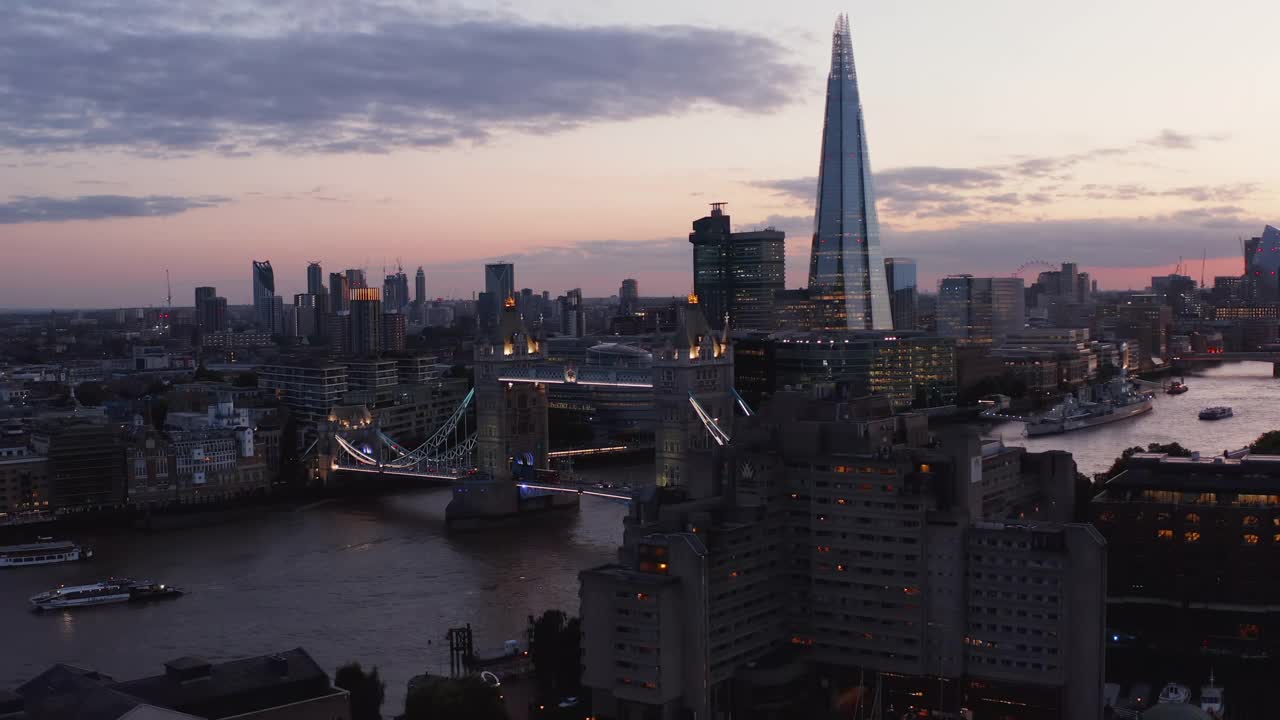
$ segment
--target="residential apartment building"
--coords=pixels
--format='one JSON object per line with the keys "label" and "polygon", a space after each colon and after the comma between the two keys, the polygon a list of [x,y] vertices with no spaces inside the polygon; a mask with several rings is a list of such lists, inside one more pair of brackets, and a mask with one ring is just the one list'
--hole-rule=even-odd
{"label": "residential apartment building", "polygon": [[325,419],[333,408],[342,402],[342,398],[348,389],[348,373],[346,364],[300,358],[295,358],[261,366],[258,370],[259,388],[271,391],[299,419],[305,422],[314,422]]}

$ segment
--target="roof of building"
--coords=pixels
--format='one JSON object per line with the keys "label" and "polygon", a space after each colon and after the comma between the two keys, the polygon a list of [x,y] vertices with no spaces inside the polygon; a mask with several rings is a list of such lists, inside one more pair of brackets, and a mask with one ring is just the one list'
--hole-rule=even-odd
{"label": "roof of building", "polygon": [[1249,454],[1242,457],[1225,457],[1221,455],[1209,457],[1176,457],[1163,453],[1136,453],[1127,461],[1126,470],[1106,483],[1106,489],[1159,489],[1192,492],[1236,492],[1280,494],[1280,455]]}
{"label": "roof of building", "polygon": [[1196,706],[1186,703],[1160,703],[1138,715],[1143,720],[1211,720],[1210,715]]}
{"label": "roof of building", "polygon": [[210,718],[224,717],[309,699],[334,692],[327,675],[303,648],[296,648],[277,654],[213,664],[200,658],[186,657],[166,663],[164,674],[114,685],[116,689],[151,703]]}
{"label": "roof of building", "polygon": [[50,696],[75,692],[104,686],[112,682],[112,678],[101,673],[67,664],[59,663],[48,669],[17,688],[17,692],[27,703],[38,702]]}

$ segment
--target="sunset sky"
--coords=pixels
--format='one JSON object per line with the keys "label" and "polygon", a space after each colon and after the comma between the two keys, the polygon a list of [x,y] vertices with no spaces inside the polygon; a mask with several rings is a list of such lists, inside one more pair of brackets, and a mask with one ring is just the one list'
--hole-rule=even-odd
{"label": "sunset sky", "polygon": [[1129,0],[1049,3],[1014,0],[882,2],[673,1],[357,2],[294,0],[266,4],[177,0],[8,0],[0,31],[0,307],[107,307],[163,304],[165,267],[171,271],[176,304],[190,305],[194,285],[213,285],[234,304],[250,302],[250,259],[270,259],[284,297],[304,289],[306,260],[321,260],[326,271],[425,266],[431,296],[469,297],[482,283],[485,260],[513,260],[517,287],[611,295],[624,277],[636,277],[643,295],[684,293],[690,283],[689,223],[712,201],[725,201],[738,229],[773,225],[788,232],[788,285],[804,284],[831,31],[837,12],[849,12],[886,254],[917,258],[925,286],[951,272],[1006,276],[1028,260],[1077,261],[1107,288],[1141,287],[1185,256],[1195,277],[1207,251],[1207,275],[1239,273],[1240,241],[1276,221],[1280,179],[1280,54],[1274,51],[1280,3]]}

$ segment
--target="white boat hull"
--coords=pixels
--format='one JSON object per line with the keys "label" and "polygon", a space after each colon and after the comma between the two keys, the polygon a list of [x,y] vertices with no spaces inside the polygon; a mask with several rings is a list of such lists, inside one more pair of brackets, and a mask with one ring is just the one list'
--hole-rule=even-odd
{"label": "white boat hull", "polygon": [[68,552],[62,552],[36,557],[10,557],[0,556],[0,568],[9,567],[24,567],[54,564],[66,562],[76,562],[83,558],[80,548],[77,548]]}

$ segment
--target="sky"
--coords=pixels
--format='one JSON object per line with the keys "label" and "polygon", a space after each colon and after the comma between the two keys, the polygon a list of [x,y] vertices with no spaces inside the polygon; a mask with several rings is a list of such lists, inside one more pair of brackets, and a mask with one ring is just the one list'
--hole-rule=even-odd
{"label": "sky", "polygon": [[212,285],[233,304],[250,302],[251,259],[271,260],[282,297],[305,290],[305,262],[319,259],[326,271],[424,266],[431,297],[468,297],[482,285],[484,261],[514,261],[517,287],[613,295],[624,277],[638,278],[641,295],[682,294],[690,287],[689,223],[723,200],[737,229],[774,226],[787,232],[788,286],[805,284],[831,29],[838,12],[849,14],[886,256],[916,257],[926,290],[945,274],[1010,275],[1028,263],[1077,262],[1106,288],[1143,287],[1183,259],[1191,276],[1240,273],[1240,242],[1278,218],[1280,55],[1272,51],[1280,3],[1244,0],[1227,3],[1141,0],[1052,3],[928,0],[897,3],[629,0],[422,1],[8,0],[0,30],[0,308],[162,306],[168,268],[176,305],[191,305],[194,286]]}

